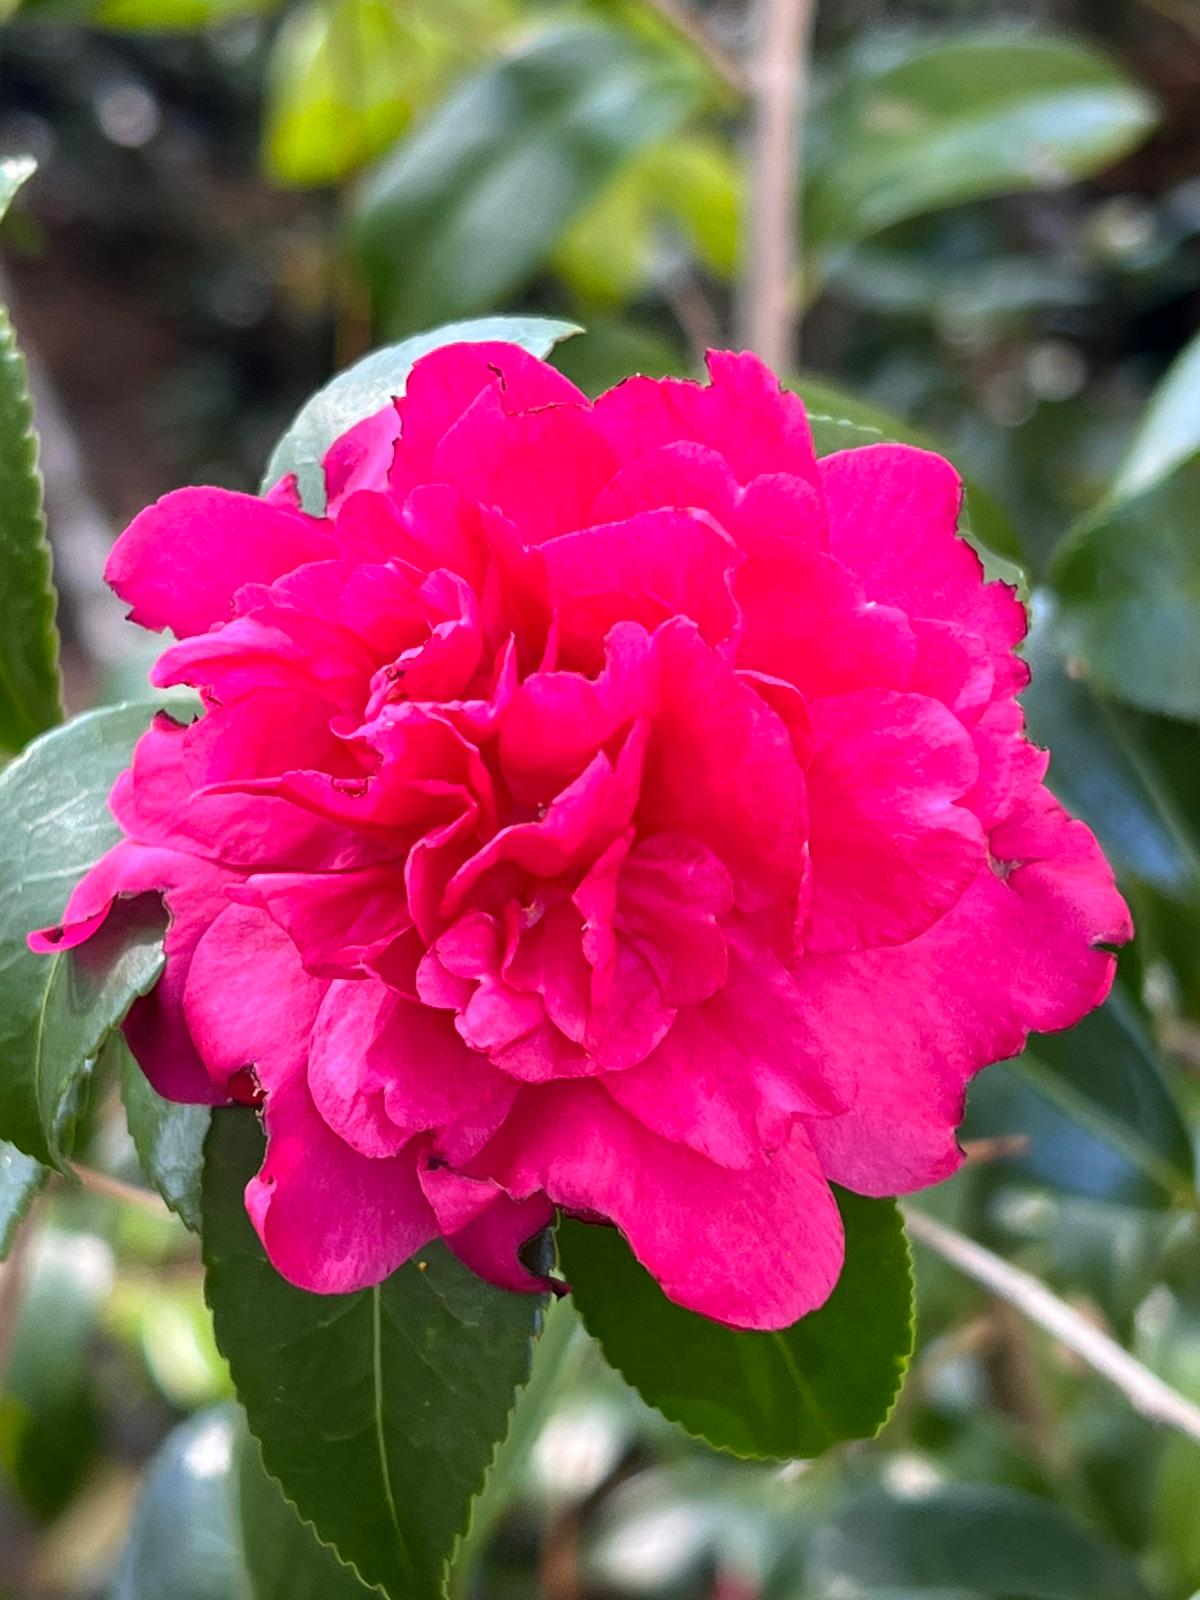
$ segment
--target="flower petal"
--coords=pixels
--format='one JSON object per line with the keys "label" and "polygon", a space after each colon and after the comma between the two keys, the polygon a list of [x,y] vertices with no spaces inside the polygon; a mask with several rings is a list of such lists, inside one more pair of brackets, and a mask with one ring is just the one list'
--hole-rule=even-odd
{"label": "flower petal", "polygon": [[589,1081],[526,1090],[501,1134],[478,1158],[479,1175],[492,1177],[515,1198],[543,1193],[565,1209],[615,1221],[669,1298],[690,1309],[735,1327],[766,1329],[784,1328],[824,1302],[836,1282],[843,1260],[843,1234],[838,1210],[803,1127],[796,1124],[787,1141],[759,1169],[734,1173],[652,1133],[614,1104],[599,1084]]}
{"label": "flower petal", "polygon": [[1031,1030],[1050,1031],[1070,1026],[1108,995],[1116,959],[1100,946],[1125,942],[1131,935],[1129,916],[1093,836],[1043,790],[991,836],[994,865],[984,866],[956,906],[921,937],[905,946],[804,958],[793,976],[815,1039],[831,1053],[860,1061],[859,1088],[855,1106],[840,1118],[810,1125],[811,1138],[831,1179],[863,1194],[900,1194],[943,1180],[960,1164],[954,1130],[961,1119],[964,1085],[980,1066],[1018,1054]]}
{"label": "flower petal", "polygon": [[170,628],[180,638],[200,633],[233,616],[233,596],[246,582],[269,582],[305,563],[324,559],[336,553],[330,533],[322,522],[253,496],[208,487],[176,490],[142,512],[115,543],[104,572],[108,584],[131,606],[130,618],[147,629]]}
{"label": "flower petal", "polygon": [[812,891],[806,943],[814,952],[904,943],[926,929],[960,897],[985,859],[984,835],[978,819],[961,801],[976,780],[979,762],[970,735],[943,705],[923,696],[870,690],[816,701],[812,706],[814,752],[807,774],[811,821]]}

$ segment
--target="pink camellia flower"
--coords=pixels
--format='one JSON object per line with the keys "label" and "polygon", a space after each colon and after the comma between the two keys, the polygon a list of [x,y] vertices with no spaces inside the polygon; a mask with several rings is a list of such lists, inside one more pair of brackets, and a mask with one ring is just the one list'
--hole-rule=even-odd
{"label": "pink camellia flower", "polygon": [[844,1247],[831,1181],[868,1196],[909,1192],[954,1172],[965,1083],[980,1066],[1020,1051],[1028,1031],[1068,1027],[1105,997],[1130,920],[1093,836],[1041,786],[1047,758],[1022,736],[1024,608],[956,533],[962,484],[944,459],[913,448],[880,444],[815,460],[803,405],[750,355],[712,354],[709,384],[631,378],[592,403],[554,369],[505,344],[454,344],[419,362],[400,401],[346,433],[326,456],[327,515],[303,515],[292,480],[265,498],[186,488],[142,513],[115,546],[106,575],[139,624],[175,633],[153,681],[199,688],[206,712],[185,726],[160,713],[111,796],[125,838],[81,883],[40,949],[78,946],[101,925],[115,897],[161,891],[170,914],[165,977],[126,1021],[128,1042],[157,1090],[176,1101],[260,1103],[268,1149],[245,1202],[273,1263],[294,1284],[331,1293],[374,1284],[438,1235],[478,1273],[508,1288],[541,1287],[517,1252],[560,1208],[617,1226],[671,1299],[732,1326],[777,1329],[824,1302],[839,1275]]}

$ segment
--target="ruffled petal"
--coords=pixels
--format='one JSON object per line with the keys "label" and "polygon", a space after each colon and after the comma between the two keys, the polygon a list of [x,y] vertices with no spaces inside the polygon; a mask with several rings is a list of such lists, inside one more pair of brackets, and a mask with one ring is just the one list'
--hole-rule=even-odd
{"label": "ruffled petal", "polygon": [[806,940],[809,950],[824,951],[904,943],[925,930],[957,901],[985,859],[984,834],[977,817],[961,802],[978,776],[978,758],[970,735],[942,704],[923,696],[870,689],[813,703],[813,756],[807,771],[811,824],[812,894]]}
{"label": "ruffled petal", "polygon": [[591,409],[585,404],[561,404],[511,415],[506,409],[499,389],[485,390],[437,445],[432,468],[433,477],[451,484],[483,505],[496,508],[519,529],[522,540],[530,546],[592,523],[594,503],[616,470],[616,458],[594,426]]}
{"label": "ruffled petal", "polygon": [[665,1039],[643,1063],[605,1080],[609,1093],[649,1129],[726,1167],[738,1170],[757,1167],[788,1142],[796,1118],[826,1118],[843,1113],[854,1102],[857,1074],[853,1059],[828,1052],[815,1037],[786,969],[743,937],[732,940],[728,982],[706,1002],[681,1011]]}
{"label": "ruffled petal", "polygon": [[589,527],[550,539],[541,546],[549,599],[556,616],[565,664],[593,663],[599,655],[599,643],[617,621],[641,622],[648,630],[675,616],[691,620],[708,643],[734,651],[741,628],[741,614],[733,595],[733,576],[743,557],[731,540],[706,514],[665,509],[640,513],[618,523]]}
{"label": "ruffled petal", "polygon": [[184,1012],[191,1035],[214,1081],[226,1085],[236,1074],[247,1074],[265,1091],[283,1080],[306,1072],[312,1026],[330,983],[306,973],[290,940],[262,911],[246,906],[227,904],[196,944],[183,996]]}
{"label": "ruffled petal", "polygon": [[130,619],[151,630],[171,629],[180,638],[202,633],[233,616],[233,596],[246,582],[269,582],[301,565],[331,557],[336,551],[325,523],[257,497],[214,488],[188,488],[173,492],[142,512],[116,542],[105,566],[105,580],[130,607]]}
{"label": "ruffled petal", "polygon": [[416,1174],[420,1147],[410,1144],[389,1159],[365,1158],[335,1134],[316,1109],[307,1082],[309,1042],[316,1016],[331,985],[304,972],[292,942],[260,911],[236,905],[220,915],[198,945],[184,998],[188,1023],[211,1072],[226,1079],[248,1073],[259,1092],[268,1145],[263,1167],[246,1189],[247,1210],[277,1271],[297,1286],[318,1293],[346,1293],[380,1281],[437,1234],[437,1226]]}
{"label": "ruffled petal", "polygon": [[449,1016],[406,998],[390,986],[368,979],[332,982],[312,1025],[308,1062],[309,1085],[317,1108],[333,1130],[362,1154],[373,1157],[394,1154],[415,1135],[469,1118],[487,1122],[489,1132],[498,1126],[514,1094],[503,1075],[460,1039]]}
{"label": "ruffled petal", "polygon": [[491,1182],[464,1177],[444,1166],[429,1164],[421,1168],[422,1188],[434,1211],[449,1248],[474,1272],[497,1286],[515,1292],[541,1292],[554,1287],[553,1281],[531,1271],[520,1259],[520,1250],[553,1220],[553,1207],[543,1194],[520,1201],[513,1201]]}
{"label": "ruffled petal", "polygon": [[860,577],[870,599],[899,607],[910,616],[954,622],[988,641],[997,670],[997,687],[1011,691],[1021,683],[1022,669],[1010,655],[1028,627],[1025,609],[1012,589],[1001,583],[985,583],[981,560],[956,530],[962,502],[962,481],[952,466],[940,456],[905,445],[879,444],[831,455],[821,460],[820,469],[829,519],[831,551]]}
{"label": "ruffled petal", "polygon": [[253,875],[230,892],[233,900],[261,907],[292,939],[308,971],[322,977],[342,977],[360,971],[411,924],[408,916],[402,863],[391,862],[340,873],[281,873]]}
{"label": "ruffled petal", "polygon": [[694,625],[674,620],[657,631],[654,648],[659,669],[659,710],[648,745],[639,814],[641,832],[673,832],[687,834],[709,848],[730,870],[739,904],[750,907],[795,900],[801,878],[807,817],[804,783],[785,723],[701,638]]}
{"label": "ruffled petal", "polygon": [[694,1311],[735,1327],[766,1329],[784,1328],[825,1301],[841,1272],[844,1245],[840,1215],[803,1126],[795,1124],[788,1140],[758,1169],[734,1173],[652,1133],[616,1105],[601,1086],[591,1081],[526,1090],[500,1136],[477,1159],[478,1175],[493,1177],[514,1199],[543,1193],[568,1210],[615,1221],[669,1298]]}
{"label": "ruffled petal", "polygon": [[180,852],[148,847],[126,840],[115,847],[89,872],[72,893],[60,925],[30,936],[30,947],[42,953],[73,949],[85,943],[105,922],[116,899],[151,892],[163,895],[170,919],[164,942],[165,971],[150,994],[135,1000],[122,1029],[132,1051],[153,1087],[166,1098],[185,1103],[217,1103],[226,1098],[223,1077],[212,1074],[197,1049],[184,1014],[184,995],[196,948],[203,935],[229,904],[225,892],[236,880],[232,874],[209,861]]}
{"label": "ruffled petal", "polygon": [[747,487],[733,529],[747,560],[736,576],[736,595],[745,619],[737,665],[791,682],[808,695],[835,694],[869,686],[908,687],[917,649],[909,619],[896,607],[870,602],[855,574],[826,552],[824,512],[818,492],[806,481],[788,475],[761,476]]}
{"label": "ruffled petal", "polygon": [[805,957],[793,974],[814,1037],[824,1049],[860,1062],[858,1097],[852,1109],[840,1118],[810,1125],[811,1137],[830,1179],[864,1194],[883,1195],[907,1192],[945,1179],[960,1163],[954,1132],[962,1116],[964,1085],[977,1069],[1020,1052],[1030,1031],[1050,1031],[1070,1026],[1108,996],[1116,960],[1103,946],[1124,943],[1132,933],[1129,915],[1093,835],[1043,790],[991,836],[992,863],[983,868],[954,908],[921,937],[903,946],[837,955]]}
{"label": "ruffled petal", "polygon": [[443,346],[417,361],[408,377],[403,397],[396,402],[402,436],[392,471],[392,487],[400,494],[438,474],[433,470],[442,439],[482,393],[493,395],[500,413],[508,415],[557,404],[587,405],[584,394],[558,371],[512,343],[491,341]]}
{"label": "ruffled petal", "polygon": [[352,1292],[381,1282],[437,1235],[437,1223],[419,1184],[419,1149],[412,1144],[390,1159],[373,1160],[360,1155],[336,1136],[316,1111],[302,1074],[277,1081],[268,1091],[262,1107],[268,1146],[260,1173],[246,1185],[246,1208],[273,1265],[291,1284],[314,1293],[337,1294]]}
{"label": "ruffled petal", "polygon": [[783,472],[816,482],[816,465],[806,412],[800,398],[783,390],[777,378],[753,354],[710,351],[706,359],[711,380],[707,386],[685,380],[632,377],[599,397],[594,408],[596,428],[625,461],[652,449],[687,440],[714,449],[724,458],[739,483],[744,484],[765,473]]}

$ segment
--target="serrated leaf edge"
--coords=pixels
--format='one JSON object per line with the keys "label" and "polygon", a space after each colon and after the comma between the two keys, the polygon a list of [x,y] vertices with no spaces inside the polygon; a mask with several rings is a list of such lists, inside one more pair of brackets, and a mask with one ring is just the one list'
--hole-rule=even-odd
{"label": "serrated leaf edge", "polygon": [[[871,1433],[831,1437],[829,1446],[873,1439],[879,1435],[893,1414],[900,1399],[915,1348],[916,1324],[914,1257],[903,1215],[897,1203],[893,1201],[893,1216],[896,1221],[907,1267],[906,1324],[908,1335],[907,1348],[892,1359],[895,1369],[895,1386],[885,1412]],[[619,1364],[610,1359],[603,1339],[592,1331],[581,1307],[576,1303],[577,1313],[582,1324],[610,1367],[650,1406],[689,1437],[728,1457],[743,1461],[774,1462],[788,1459],[771,1453],[740,1449],[714,1439],[701,1428],[691,1426],[664,1406],[645,1395],[639,1385],[629,1378]],[[781,1340],[787,1329],[776,1331],[774,1337],[784,1351],[786,1364],[795,1370],[794,1358]],[[808,1389],[806,1380],[801,1387]]]}

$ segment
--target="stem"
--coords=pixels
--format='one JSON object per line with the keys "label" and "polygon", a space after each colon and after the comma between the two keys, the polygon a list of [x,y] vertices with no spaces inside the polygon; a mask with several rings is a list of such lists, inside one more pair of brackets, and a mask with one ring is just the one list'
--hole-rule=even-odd
{"label": "stem", "polygon": [[716,74],[741,98],[748,92],[747,76],[741,62],[715,37],[702,18],[698,17],[683,0],[645,0],[646,4],[681,38],[704,59]]}
{"label": "stem", "polygon": [[664,286],[665,295],[679,325],[688,340],[692,361],[698,375],[702,374],[706,352],[722,343],[720,322],[697,277],[686,267],[673,274]]}
{"label": "stem", "polygon": [[758,0],[755,37],[750,64],[753,122],[750,167],[750,199],[741,321],[742,342],[778,372],[791,367],[796,341],[796,307],[799,300],[797,198],[803,182],[803,125],[808,94],[809,60],[817,0]]}
{"label": "stem", "polygon": [[1117,1343],[1053,1293],[1039,1279],[920,1211],[905,1207],[904,1216],[910,1234],[1052,1336],[1118,1389],[1138,1412],[1153,1422],[1171,1426],[1200,1444],[1200,1407],[1176,1391]]}
{"label": "stem", "polygon": [[960,1144],[967,1164],[977,1164],[1019,1157],[1027,1151],[1030,1142],[1028,1134],[1013,1134],[985,1138],[967,1139]]}
{"label": "stem", "polygon": [[1148,7],[1174,23],[1190,35],[1194,40],[1200,41],[1200,15],[1187,0],[1142,0]]}
{"label": "stem", "polygon": [[96,1194],[119,1203],[131,1205],[160,1217],[167,1214],[168,1208],[158,1195],[150,1190],[129,1184],[93,1169],[74,1163],[71,1170],[83,1187]]}

